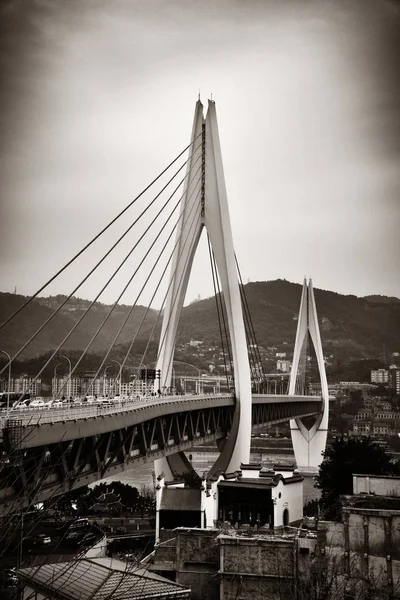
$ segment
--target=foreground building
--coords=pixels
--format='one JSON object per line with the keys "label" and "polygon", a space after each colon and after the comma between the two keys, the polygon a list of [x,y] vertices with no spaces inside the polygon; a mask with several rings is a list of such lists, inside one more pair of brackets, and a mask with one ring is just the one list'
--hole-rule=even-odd
{"label": "foreground building", "polygon": [[222,474],[200,481],[198,486],[187,486],[183,480],[166,481],[164,475],[159,476],[156,491],[156,529],[158,538],[162,529],[170,530],[180,526],[208,528],[214,528],[225,522],[237,527],[248,526],[266,527],[270,529],[285,526],[292,522],[301,520],[303,513],[303,478],[294,467],[277,465],[272,469],[264,467],[259,464],[241,464],[241,470],[230,474]]}
{"label": "foreground building", "polygon": [[[297,525],[271,528],[268,523],[260,527],[256,524],[224,521],[214,528],[205,529],[180,527],[172,531],[160,530],[160,540],[152,556],[147,559],[148,568],[192,589],[191,599],[200,600],[248,600],[393,600],[400,597],[400,477],[383,477],[363,475],[353,475],[353,495],[343,497],[342,522],[334,522],[303,518]],[[230,502],[238,502],[239,495],[235,493],[230,496]]]}
{"label": "foreground building", "polygon": [[342,519],[340,523],[324,521],[318,523],[321,552],[330,557],[346,587],[346,600],[357,600],[367,598],[391,599],[400,597],[400,477],[365,475],[353,475],[353,495],[343,497]]}
{"label": "foreground building", "polygon": [[171,578],[193,591],[191,597],[195,600],[235,600],[239,599],[272,600],[293,600],[298,597],[302,600],[303,596],[297,596],[299,578],[309,582],[316,554],[317,536],[314,532],[294,528],[280,532],[262,528],[258,530],[243,527],[238,530],[226,524],[222,529],[203,530],[199,529],[179,528],[169,533],[172,537],[161,542],[147,562],[148,568]]}
{"label": "foreground building", "polygon": [[170,581],[154,573],[149,573],[146,569],[138,568],[136,564],[130,564],[114,559],[104,558],[85,559],[64,563],[48,564],[38,567],[21,569],[18,573],[23,585],[23,598],[31,600],[103,600],[107,599],[120,600],[163,600],[167,599],[186,600],[190,599],[190,589]]}

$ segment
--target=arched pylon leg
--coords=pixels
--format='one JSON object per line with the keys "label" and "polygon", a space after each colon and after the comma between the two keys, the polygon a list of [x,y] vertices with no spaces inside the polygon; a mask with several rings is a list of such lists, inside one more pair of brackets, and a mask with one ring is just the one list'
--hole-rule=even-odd
{"label": "arched pylon leg", "polygon": [[[209,101],[206,120],[204,119],[202,103],[197,101],[192,132],[192,142],[196,149],[196,139],[202,142],[194,153],[188,166],[189,170],[199,154],[203,164],[201,201],[194,212],[198,211],[199,222],[193,229],[182,219],[177,234],[178,243],[174,254],[171,274],[172,280],[166,303],[161,334],[158,359],[156,367],[161,373],[160,385],[161,389],[170,385],[177,330],[194,256],[203,226],[207,229],[217,265],[226,311],[231,343],[235,380],[236,409],[231,430],[223,449],[212,471],[221,470],[227,472],[233,472],[239,469],[241,463],[248,463],[250,459],[251,417],[252,400],[251,395],[251,379],[240,293],[238,282],[230,220],[215,106],[214,101]],[[193,174],[188,177],[185,195],[182,205],[184,215],[189,214],[195,199],[189,200],[191,191],[196,184],[196,178]],[[156,473],[170,469],[166,459],[159,459],[155,465]]]}
{"label": "arched pylon leg", "polygon": [[323,459],[322,454],[325,450],[327,437],[329,410],[329,395],[322,347],[315,301],[311,278],[308,284],[304,279],[298,322],[289,387],[289,395],[294,395],[296,391],[296,380],[298,372],[301,351],[309,333],[314,346],[321,383],[322,401],[322,413],[318,416],[316,421],[309,430],[300,419],[291,419],[290,424],[292,443],[297,465],[300,471],[316,472]]}

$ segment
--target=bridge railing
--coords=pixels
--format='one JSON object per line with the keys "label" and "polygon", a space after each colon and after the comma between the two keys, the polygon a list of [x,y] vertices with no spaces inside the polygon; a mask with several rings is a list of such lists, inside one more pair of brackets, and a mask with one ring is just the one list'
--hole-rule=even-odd
{"label": "bridge railing", "polygon": [[16,409],[9,411],[8,418],[6,409],[0,410],[0,428],[5,428],[7,421],[10,423],[17,421],[23,425],[33,425],[64,421],[68,421],[100,416],[116,414],[151,404],[167,403],[173,401],[187,399],[200,399],[212,397],[222,398],[226,397],[230,398],[230,394],[202,394],[200,395],[173,395],[151,396],[122,400],[114,400],[106,403],[78,404],[71,403],[59,408],[52,408],[51,406]]}

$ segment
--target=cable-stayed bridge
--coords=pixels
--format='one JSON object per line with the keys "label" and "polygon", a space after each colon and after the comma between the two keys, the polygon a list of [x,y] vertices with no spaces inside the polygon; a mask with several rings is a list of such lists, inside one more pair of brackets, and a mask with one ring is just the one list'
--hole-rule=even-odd
{"label": "cable-stayed bridge", "polygon": [[[171,460],[174,455],[206,441],[215,442],[222,447],[231,429],[235,410],[235,400],[233,395],[217,395],[209,394],[202,396],[166,396],[162,399],[151,397],[141,401],[127,401],[105,407],[85,407],[37,412],[33,414],[22,413],[9,421],[3,432],[5,446],[9,449],[2,465],[2,489],[0,493],[0,512],[12,512],[21,504],[37,503],[74,488],[90,483],[133,467],[137,464],[167,456]],[[253,395],[252,422],[254,428],[285,421],[294,416],[301,417],[318,414],[321,410],[321,398],[314,396]]]}
{"label": "cable-stayed bridge", "polygon": [[[171,478],[192,468],[182,452],[199,442],[216,439],[222,452],[210,473],[238,471],[242,463],[249,463],[251,427],[290,419],[295,456],[299,467],[311,470],[318,468],[326,441],[329,398],[315,304],[311,282],[304,282],[289,390],[287,395],[261,394],[267,381],[233,243],[214,101],[209,101],[206,115],[199,100],[196,105],[190,144],[133,200],[30,298],[0,325],[0,329],[6,328],[49,285],[66,271],[118,222],[122,227],[108,249],[49,317],[10,359],[1,372],[5,372],[98,269],[106,270],[110,257],[117,255],[116,262],[95,297],[39,368],[33,382],[56,360],[77,329],[106,289],[116,290],[115,301],[88,341],[74,365],[69,361],[69,375],[56,394],[60,396],[79,370],[86,355],[126,293],[130,292],[135,298],[98,365],[86,394],[118,350],[119,380],[137,361],[137,347],[141,348],[140,365],[148,364],[152,347],[158,339],[155,367],[150,382],[146,376],[146,392],[153,391],[145,400],[120,399],[109,406],[68,407],[27,413],[7,410],[1,417],[3,450],[0,489],[0,510],[11,511],[19,504],[33,503],[122,470],[136,461],[155,460],[156,472]],[[203,230],[207,232],[207,242],[216,306],[216,313],[228,393],[188,397],[165,395],[165,390],[170,390],[179,322],[194,258]],[[306,395],[306,360],[310,339],[315,350],[321,381],[321,397]],[[135,307],[147,297],[146,309],[130,341],[121,348],[117,345]],[[316,421],[310,430],[303,424],[302,417],[316,415]],[[156,318],[149,321],[155,301],[159,305]],[[159,190],[150,195],[158,184]]]}

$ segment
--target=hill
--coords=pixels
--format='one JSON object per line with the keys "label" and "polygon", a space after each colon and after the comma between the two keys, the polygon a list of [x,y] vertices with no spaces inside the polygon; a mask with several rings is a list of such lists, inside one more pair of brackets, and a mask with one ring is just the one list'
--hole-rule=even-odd
{"label": "hill", "polygon": [[[98,302],[94,304],[91,310],[84,316],[85,311],[91,305],[90,301],[77,298],[72,298],[60,311],[26,349],[21,356],[25,358],[35,357],[57,347],[75,324],[82,318],[81,322],[63,346],[63,350],[79,350],[85,348],[107,315],[111,307]],[[65,300],[65,295],[46,298],[38,298],[34,300],[0,331],[0,347],[13,355],[31,336],[55,311],[58,306]],[[129,311],[130,307],[125,305],[118,305],[104,325],[91,347],[91,352],[101,352],[108,348]],[[147,309],[142,306],[137,306],[132,312],[118,340],[119,343],[126,343],[132,339]],[[0,316],[2,322],[25,302],[27,298],[20,295],[5,293],[0,293]],[[146,338],[157,316],[157,311],[150,310],[143,325],[142,337]]]}
{"label": "hill", "polygon": [[[381,357],[384,345],[386,354],[400,350],[400,299],[375,296],[364,298],[316,289],[315,294],[325,355],[346,361]],[[248,283],[244,287],[259,345],[265,348],[273,347],[290,352],[293,348],[301,293],[301,285],[282,280]],[[52,314],[65,297],[37,298],[0,332],[0,348],[14,354],[40,325]],[[178,345],[182,346],[192,339],[219,346],[220,340],[215,298],[211,297],[188,305],[183,309],[178,331]],[[90,301],[73,298],[54,318],[46,328],[24,352],[24,358],[31,358],[55,348],[72,327],[82,317]],[[84,348],[111,308],[101,303],[96,303],[63,347],[64,351],[80,350]],[[118,305],[91,347],[91,352],[100,353],[107,349],[119,327],[129,310],[128,306]],[[118,341],[121,351],[129,343],[145,313],[145,307],[139,305],[132,313]],[[25,301],[25,297],[6,293],[0,293],[0,315],[2,321]],[[157,317],[157,311],[150,310],[139,338],[142,342],[147,336]]]}
{"label": "hill", "polygon": [[[400,301],[396,298],[379,297],[380,301],[359,298],[353,295],[343,295],[329,291],[315,289],[315,296],[325,354],[340,354],[342,359],[349,360],[381,357],[384,344],[387,353],[400,350]],[[297,324],[302,286],[285,280],[248,283],[244,287],[258,341],[264,347],[293,348]],[[218,325],[215,319],[215,297],[191,304],[184,309],[179,329],[180,340],[191,337],[200,340],[210,341],[219,339]]]}

